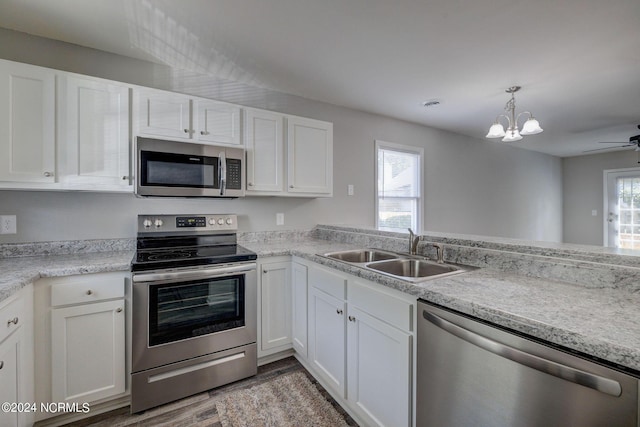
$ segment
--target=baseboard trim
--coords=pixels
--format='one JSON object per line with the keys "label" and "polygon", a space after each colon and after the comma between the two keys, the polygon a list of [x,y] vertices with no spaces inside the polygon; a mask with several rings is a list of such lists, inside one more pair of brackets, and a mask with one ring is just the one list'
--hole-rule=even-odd
{"label": "baseboard trim", "polygon": [[266,356],[260,357],[257,362],[257,365],[260,366],[274,362],[291,356],[295,353],[293,349],[290,349]]}

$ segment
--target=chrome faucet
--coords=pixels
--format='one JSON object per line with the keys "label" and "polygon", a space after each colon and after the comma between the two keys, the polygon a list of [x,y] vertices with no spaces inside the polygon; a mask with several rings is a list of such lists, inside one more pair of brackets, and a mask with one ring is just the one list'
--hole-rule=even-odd
{"label": "chrome faucet", "polygon": [[436,255],[437,257],[436,262],[440,264],[444,263],[443,254],[443,248],[442,244],[438,243],[433,243],[432,246],[436,248]]}
{"label": "chrome faucet", "polygon": [[409,228],[408,227],[409,235],[409,253],[414,256],[417,252],[417,246],[420,240],[420,236],[416,236],[414,232]]}

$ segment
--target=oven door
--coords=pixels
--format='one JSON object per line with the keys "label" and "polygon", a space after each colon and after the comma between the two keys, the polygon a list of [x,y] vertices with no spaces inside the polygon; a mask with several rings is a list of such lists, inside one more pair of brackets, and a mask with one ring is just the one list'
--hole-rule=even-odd
{"label": "oven door", "polygon": [[257,280],[255,263],[240,263],[216,267],[168,272],[137,273],[133,275],[132,371],[136,372],[256,342],[257,319],[256,296]]}

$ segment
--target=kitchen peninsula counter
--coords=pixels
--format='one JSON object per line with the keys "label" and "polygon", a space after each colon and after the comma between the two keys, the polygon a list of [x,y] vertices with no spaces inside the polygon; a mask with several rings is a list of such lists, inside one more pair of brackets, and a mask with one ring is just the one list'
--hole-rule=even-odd
{"label": "kitchen peninsula counter", "polygon": [[[328,240],[303,232],[288,239],[276,234],[272,240],[267,233],[260,239],[240,240],[240,244],[258,253],[260,258],[293,255],[389,287],[497,325],[585,354],[640,373],[640,293],[636,288],[620,286],[598,286],[596,282],[584,285],[548,278],[534,277],[527,271],[518,272],[485,266],[460,274],[427,280],[416,284],[394,278],[322,256],[328,252],[371,247],[400,251],[405,250],[406,240],[393,238],[385,242],[362,240],[347,243],[339,239]],[[28,284],[42,277],[47,277],[129,270],[134,250],[124,250],[61,255],[8,257],[0,258],[0,302]],[[594,269],[594,266],[581,261],[577,268]],[[605,265],[606,274],[612,274]],[[453,250],[448,255],[457,256]]]}

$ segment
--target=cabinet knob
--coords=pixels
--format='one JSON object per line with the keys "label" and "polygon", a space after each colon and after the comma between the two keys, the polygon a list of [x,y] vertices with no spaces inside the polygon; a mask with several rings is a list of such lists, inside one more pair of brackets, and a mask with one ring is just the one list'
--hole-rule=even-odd
{"label": "cabinet knob", "polygon": [[289,188],[293,189],[294,187],[294,185],[290,185]]}
{"label": "cabinet knob", "polygon": [[348,316],[348,320],[352,322],[355,322],[356,318],[353,316]]}
{"label": "cabinet knob", "polygon": [[86,293],[86,295],[91,295],[93,294],[92,290],[87,290]]}
{"label": "cabinet knob", "polygon": [[122,180],[127,180],[130,178],[128,176],[124,176],[123,175]]}
{"label": "cabinet knob", "polygon": [[44,174],[45,177],[52,177],[53,175],[53,173],[48,171],[45,171]]}
{"label": "cabinet knob", "polygon": [[119,313],[123,311],[124,310],[120,307],[119,306],[116,310],[117,313]]}
{"label": "cabinet knob", "polygon": [[189,129],[184,129],[184,133],[189,133]]}
{"label": "cabinet knob", "polygon": [[200,134],[203,135],[208,135],[211,134],[207,131],[201,131]]}
{"label": "cabinet knob", "polygon": [[253,186],[253,183],[249,182],[248,185],[249,186]]}
{"label": "cabinet knob", "polygon": [[12,324],[17,325],[19,321],[19,319],[18,317],[14,317],[14,318],[7,321],[7,326],[10,326]]}
{"label": "cabinet knob", "polygon": [[4,365],[4,361],[0,361],[0,369],[2,369]]}
{"label": "cabinet knob", "polygon": [[267,274],[269,272],[267,270],[263,270],[263,274]]}
{"label": "cabinet knob", "polygon": [[341,309],[337,309],[336,311],[338,315],[342,315],[343,314],[343,310]]}

